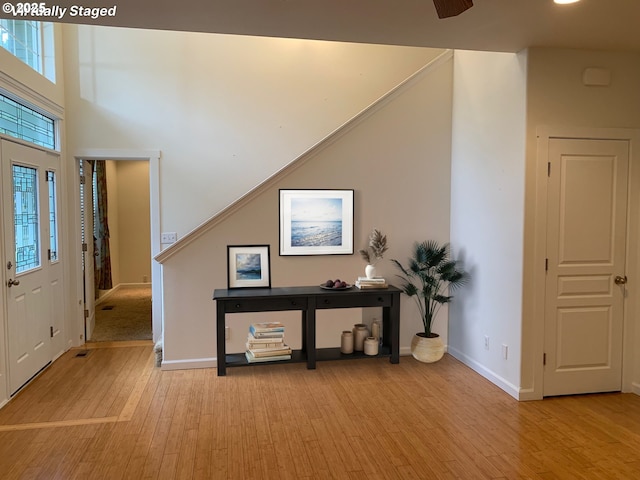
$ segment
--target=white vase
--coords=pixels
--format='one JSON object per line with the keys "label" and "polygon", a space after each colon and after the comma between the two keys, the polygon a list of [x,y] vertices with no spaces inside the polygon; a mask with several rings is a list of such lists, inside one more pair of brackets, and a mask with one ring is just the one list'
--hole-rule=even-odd
{"label": "white vase", "polygon": [[349,354],[353,353],[354,341],[353,332],[348,330],[342,332],[341,341],[341,353],[345,354]]}
{"label": "white vase", "polygon": [[365,355],[373,356],[378,355],[378,339],[374,337],[367,337],[364,342],[364,351]]}
{"label": "white vase", "polygon": [[414,335],[411,344],[411,352],[413,357],[417,360],[426,363],[433,363],[438,361],[444,356],[444,346],[440,337],[436,333],[434,337],[428,337],[424,336],[424,333]]}
{"label": "white vase", "polygon": [[375,266],[371,264],[367,264],[365,268],[365,274],[367,278],[368,279],[372,279],[376,277],[376,271]]}
{"label": "white vase", "polygon": [[362,352],[364,349],[364,343],[365,339],[369,336],[369,332],[365,324],[355,324],[353,330],[353,340],[354,348],[353,346],[354,351]]}

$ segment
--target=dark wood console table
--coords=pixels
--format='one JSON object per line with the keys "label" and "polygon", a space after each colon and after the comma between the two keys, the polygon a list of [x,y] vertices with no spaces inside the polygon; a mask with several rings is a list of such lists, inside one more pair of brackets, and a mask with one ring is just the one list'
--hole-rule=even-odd
{"label": "dark wood console table", "polygon": [[[293,287],[254,289],[215,289],[213,297],[216,303],[217,361],[218,376],[226,376],[226,367],[250,365],[260,365],[276,363],[307,362],[307,369],[315,369],[317,360],[333,360],[365,357],[364,353],[342,354],[339,348],[316,349],[316,310],[323,309],[367,307],[382,307],[383,311],[382,337],[383,343],[377,356],[390,356],[390,363],[399,363],[400,299],[401,290],[390,285],[387,289],[361,290],[355,288],[339,291],[322,289],[318,286]],[[302,349],[293,351],[291,360],[259,363],[248,363],[244,354],[227,354],[225,336],[226,314],[246,312],[280,311],[297,310],[301,311],[302,332]],[[340,332],[336,332],[337,339]]]}

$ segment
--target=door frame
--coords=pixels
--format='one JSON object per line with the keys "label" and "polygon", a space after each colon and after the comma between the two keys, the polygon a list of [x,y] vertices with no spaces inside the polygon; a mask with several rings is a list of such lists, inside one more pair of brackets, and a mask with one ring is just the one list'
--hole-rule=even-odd
{"label": "door frame", "polygon": [[544,343],[545,294],[546,276],[545,266],[547,234],[547,171],[549,139],[572,139],[625,140],[629,142],[629,159],[627,227],[625,273],[630,279],[625,292],[623,322],[622,391],[640,394],[640,379],[634,383],[634,365],[640,361],[640,355],[634,353],[634,346],[640,346],[640,328],[637,320],[640,304],[636,297],[639,292],[640,256],[640,129],[539,126],[537,130],[536,190],[535,214],[534,263],[533,281],[534,291],[532,334],[534,338],[534,358],[533,363],[534,385],[523,400],[543,399],[544,370],[543,365]]}
{"label": "door frame", "polygon": [[[161,251],[160,216],[160,184],[159,165],[161,154],[160,150],[95,149],[81,149],[74,153],[74,196],[73,200],[75,207],[75,251],[76,259],[82,254],[81,237],[79,160],[149,161],[150,202],[151,264],[152,298],[152,319],[153,341],[157,342],[162,335],[163,327],[162,309],[163,301],[162,273],[161,266],[154,258]],[[86,340],[84,336],[84,305],[80,305],[77,314],[76,328],[83,344]],[[83,275],[81,262],[77,262],[76,274],[78,298],[82,298]]]}

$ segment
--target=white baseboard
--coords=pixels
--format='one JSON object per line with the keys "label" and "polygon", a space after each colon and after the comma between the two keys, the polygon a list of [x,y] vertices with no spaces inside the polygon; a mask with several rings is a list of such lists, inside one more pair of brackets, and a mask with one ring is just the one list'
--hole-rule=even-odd
{"label": "white baseboard", "polygon": [[96,300],[95,306],[98,306],[103,303],[114,294],[121,289],[137,288],[142,287],[147,287],[151,288],[152,283],[121,283],[108,290],[101,296]]}
{"label": "white baseboard", "polygon": [[468,357],[464,354],[454,348],[448,347],[449,354],[463,363],[494,384],[503,390],[517,400],[525,400],[521,398],[521,394],[526,392],[524,390],[521,392],[520,388],[512,384],[505,379],[488,369],[483,365]]}
{"label": "white baseboard", "polygon": [[165,371],[176,370],[190,369],[203,368],[213,368],[217,367],[217,358],[202,358],[200,359],[172,360],[163,360],[161,364],[161,370]]}
{"label": "white baseboard", "polygon": [[116,286],[109,290],[108,290],[96,300],[95,305],[96,307],[100,305],[105,302],[108,298],[115,294],[120,288],[120,285],[116,285]]}
{"label": "white baseboard", "polygon": [[400,356],[410,356],[411,354],[411,348],[409,347],[400,347]]}
{"label": "white baseboard", "polygon": [[640,395],[640,383],[633,382],[631,388],[632,393],[637,394],[635,395]]}
{"label": "white baseboard", "polygon": [[126,289],[127,288],[132,288],[147,287],[151,288],[152,284],[148,282],[146,283],[121,283],[117,286],[120,288]]}

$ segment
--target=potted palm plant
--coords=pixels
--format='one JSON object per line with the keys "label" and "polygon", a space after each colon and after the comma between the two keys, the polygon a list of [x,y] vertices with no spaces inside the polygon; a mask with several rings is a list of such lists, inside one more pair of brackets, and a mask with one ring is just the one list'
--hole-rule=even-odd
{"label": "potted palm plant", "polygon": [[407,268],[398,261],[392,258],[392,262],[403,272],[397,276],[403,280],[401,288],[406,295],[414,298],[418,306],[424,327],[424,331],[416,333],[412,341],[411,348],[412,354],[417,360],[429,363],[440,360],[444,354],[444,346],[438,334],[432,331],[433,322],[441,306],[452,301],[451,291],[463,285],[468,278],[468,274],[457,267],[457,261],[450,258],[449,244],[439,245],[436,241],[430,240],[414,244],[413,256],[409,258]]}

